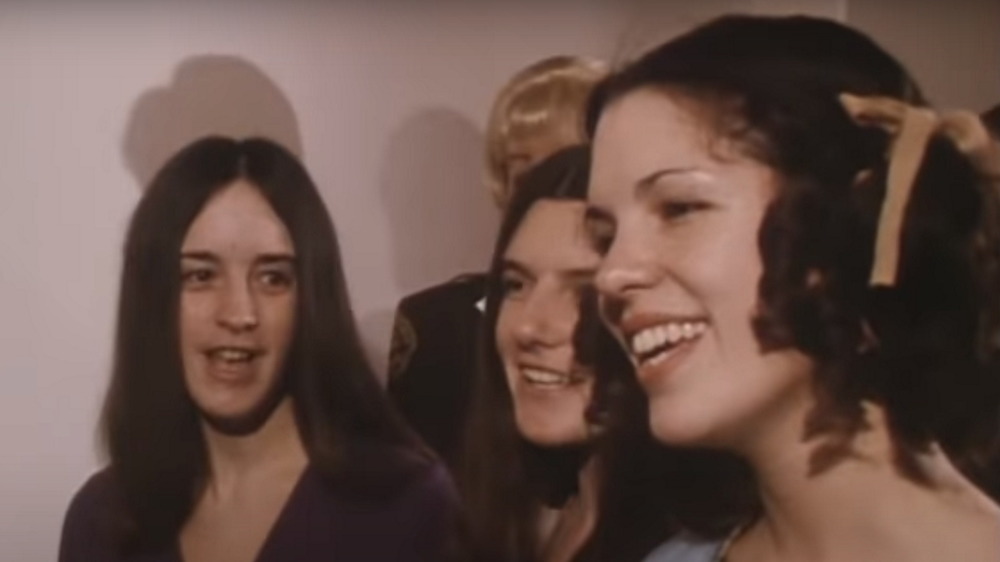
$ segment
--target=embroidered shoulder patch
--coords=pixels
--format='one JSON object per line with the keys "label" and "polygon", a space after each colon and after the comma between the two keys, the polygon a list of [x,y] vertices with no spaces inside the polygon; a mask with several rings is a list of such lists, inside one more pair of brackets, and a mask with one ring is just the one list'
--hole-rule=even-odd
{"label": "embroidered shoulder patch", "polygon": [[402,311],[397,311],[394,322],[391,342],[388,372],[390,380],[398,378],[406,370],[418,344],[417,335],[412,323]]}

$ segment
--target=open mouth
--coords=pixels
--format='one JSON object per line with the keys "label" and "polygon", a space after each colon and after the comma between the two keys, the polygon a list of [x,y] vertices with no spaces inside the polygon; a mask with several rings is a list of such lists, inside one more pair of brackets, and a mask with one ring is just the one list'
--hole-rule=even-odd
{"label": "open mouth", "polygon": [[641,330],[629,338],[630,351],[637,366],[655,365],[663,361],[673,349],[683,344],[694,341],[701,337],[707,329],[709,323],[699,320],[676,322],[667,322]]}
{"label": "open mouth", "polygon": [[583,377],[579,376],[575,376],[571,373],[536,367],[522,366],[520,369],[523,380],[531,385],[542,388],[560,388],[570,386],[582,382]]}
{"label": "open mouth", "polygon": [[227,366],[236,367],[247,364],[262,354],[261,350],[247,347],[225,346],[221,346],[208,349],[205,353],[209,360]]}

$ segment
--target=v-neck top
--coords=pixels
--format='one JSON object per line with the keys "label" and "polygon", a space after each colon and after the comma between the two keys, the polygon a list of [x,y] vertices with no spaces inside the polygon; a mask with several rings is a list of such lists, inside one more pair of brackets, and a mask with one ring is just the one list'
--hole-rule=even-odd
{"label": "v-neck top", "polygon": [[[307,467],[295,486],[256,557],[255,562],[389,561],[398,562],[429,562],[441,560],[450,537],[457,499],[449,477],[442,465],[436,465],[393,499],[381,502],[350,500],[337,493],[316,469]],[[112,510],[113,485],[111,473],[106,469],[91,477],[72,500],[64,522],[59,562],[183,562],[177,541],[169,548],[159,552],[123,557],[116,555],[111,538],[102,533],[100,521],[105,520]]]}

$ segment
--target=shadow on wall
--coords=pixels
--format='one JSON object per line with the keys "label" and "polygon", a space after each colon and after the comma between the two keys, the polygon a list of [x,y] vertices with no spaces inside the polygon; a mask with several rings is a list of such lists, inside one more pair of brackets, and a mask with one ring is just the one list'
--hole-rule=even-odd
{"label": "shadow on wall", "polygon": [[[380,180],[382,201],[391,230],[390,234],[393,272],[402,296],[444,282],[462,273],[486,270],[500,216],[484,183],[483,136],[472,122],[461,114],[447,108],[428,108],[417,112],[401,124],[390,137],[382,165]],[[361,319],[360,327],[365,346],[378,373],[384,377],[388,360],[390,336],[397,303],[392,303],[393,309],[374,310]]]}
{"label": "shadow on wall", "polygon": [[151,89],[142,94],[132,108],[124,133],[122,150],[125,163],[142,189],[146,188],[155,173],[174,153],[196,139],[212,134],[236,137],[263,136],[280,143],[301,159],[303,152],[298,122],[292,106],[277,84],[252,63],[238,57],[218,55],[202,55],[186,59],[179,64],[169,84]]}
{"label": "shadow on wall", "polygon": [[366,355],[380,383],[384,386],[387,382],[387,378],[391,338],[395,314],[395,310],[379,309],[370,312],[358,319],[358,329]]}
{"label": "shadow on wall", "polygon": [[421,110],[406,120],[391,136],[383,163],[381,178],[381,196],[391,230],[393,264],[397,285],[404,294],[446,281],[461,273],[484,270],[487,266],[499,217],[484,182],[483,137],[473,123],[456,111],[440,108]]}

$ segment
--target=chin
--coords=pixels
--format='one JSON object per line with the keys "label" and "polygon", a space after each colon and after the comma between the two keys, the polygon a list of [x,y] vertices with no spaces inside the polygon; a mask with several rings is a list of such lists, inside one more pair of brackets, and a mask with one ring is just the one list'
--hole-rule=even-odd
{"label": "chin", "polygon": [[649,425],[652,436],[661,443],[669,445],[699,447],[713,445],[706,422],[697,412],[684,412],[683,408],[666,404],[658,404],[655,400],[650,402],[649,419]]}
{"label": "chin", "polygon": [[262,402],[264,402],[263,397],[258,395],[250,396],[242,396],[236,397],[231,395],[224,397],[215,397],[220,399],[215,399],[211,396],[207,396],[201,399],[195,398],[195,405],[202,415],[220,419],[244,417],[259,407]]}
{"label": "chin", "polygon": [[256,432],[267,422],[285,397],[285,393],[276,391],[253,399],[241,400],[237,403],[231,402],[224,405],[196,404],[202,419],[212,428],[222,434],[233,436],[245,436]]}
{"label": "chin", "polygon": [[587,431],[585,426],[580,423],[566,424],[552,424],[532,423],[527,420],[523,422],[519,420],[517,424],[519,432],[524,439],[535,445],[543,447],[558,447],[581,444],[587,441]]}

